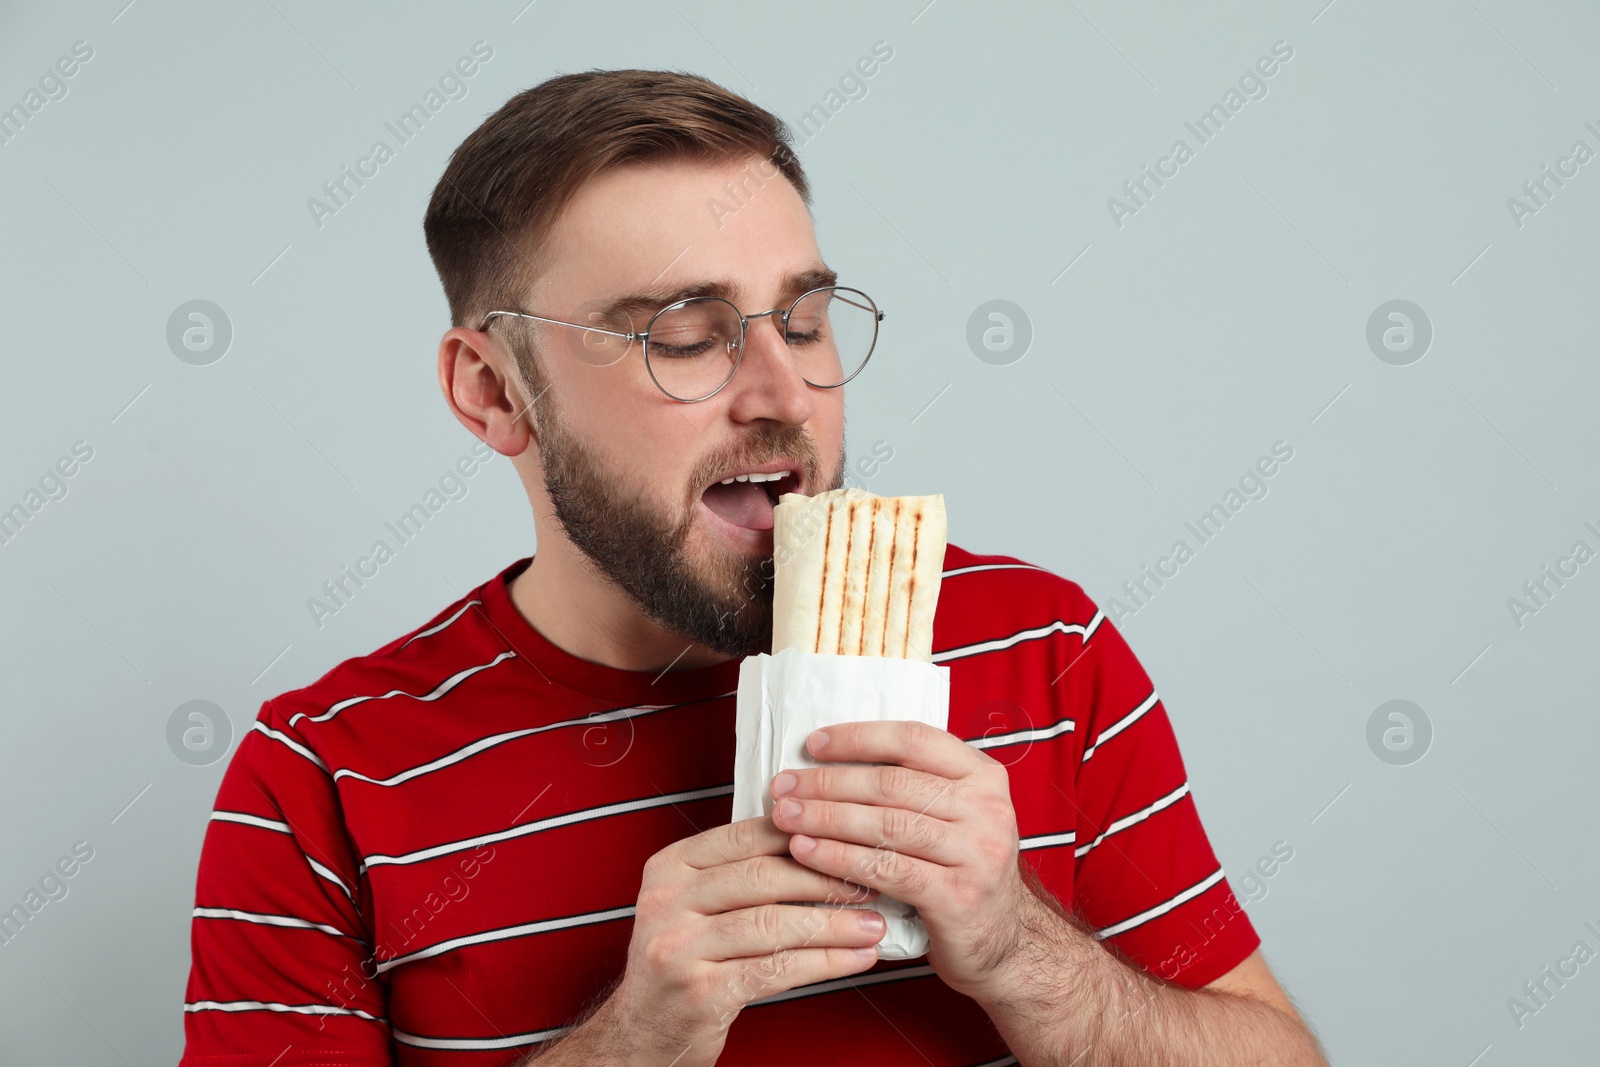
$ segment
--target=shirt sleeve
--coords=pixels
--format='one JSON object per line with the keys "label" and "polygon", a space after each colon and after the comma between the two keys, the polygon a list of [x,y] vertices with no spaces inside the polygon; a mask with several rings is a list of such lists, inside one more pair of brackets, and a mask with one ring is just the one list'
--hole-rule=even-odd
{"label": "shirt sleeve", "polygon": [[234,754],[223,778],[201,852],[191,930],[192,963],[184,1008],[186,1046],[180,1067],[389,1067],[393,1062],[383,986],[376,975],[370,934],[362,910],[370,911],[370,899],[360,875],[359,857],[343,825],[336,789],[327,767],[293,727],[288,713],[269,700]]}
{"label": "shirt sleeve", "polygon": [[1073,903],[1077,914],[1094,928],[1103,944],[1146,971],[1186,987],[1200,988],[1231,970],[1256,949],[1261,940],[1233,892],[1206,836],[1174,732],[1163,704],[1148,675],[1113,622],[1075,587],[1083,605],[1076,614],[1098,621],[1064,678],[1079,752],[1074,787],[1077,820]]}

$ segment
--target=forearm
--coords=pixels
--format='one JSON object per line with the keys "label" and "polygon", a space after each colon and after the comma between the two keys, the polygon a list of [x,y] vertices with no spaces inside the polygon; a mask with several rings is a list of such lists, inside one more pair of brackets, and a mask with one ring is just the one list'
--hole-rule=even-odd
{"label": "forearm", "polygon": [[615,982],[610,991],[598,998],[561,1035],[543,1043],[525,1059],[519,1062],[518,1067],[562,1067],[582,1065],[600,1067],[623,1067],[634,1060],[621,1040],[623,1035],[612,1019],[614,1008],[611,997],[616,988]]}
{"label": "forearm", "polygon": [[1025,920],[1028,935],[1003,967],[993,989],[978,998],[1023,1067],[1243,1067],[1248,1064],[1281,1067],[1328,1067],[1316,1041],[1297,1020],[1262,1001],[1207,989],[1191,990],[1164,982],[1119,960],[1076,922],[1036,899]]}

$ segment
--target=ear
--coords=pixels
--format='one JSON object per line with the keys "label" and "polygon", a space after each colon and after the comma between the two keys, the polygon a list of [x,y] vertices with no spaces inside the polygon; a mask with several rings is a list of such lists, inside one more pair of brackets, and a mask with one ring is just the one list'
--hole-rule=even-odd
{"label": "ear", "polygon": [[503,345],[489,333],[456,326],[442,336],[438,356],[438,379],[446,401],[454,415],[471,433],[508,458],[522,454],[530,444],[538,445],[538,429],[530,416],[533,398],[527,397],[513,358]]}

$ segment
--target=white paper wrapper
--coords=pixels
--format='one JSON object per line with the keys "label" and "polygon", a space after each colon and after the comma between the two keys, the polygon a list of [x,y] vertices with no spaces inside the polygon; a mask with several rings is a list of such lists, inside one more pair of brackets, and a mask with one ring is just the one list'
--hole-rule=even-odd
{"label": "white paper wrapper", "polygon": [[[805,739],[817,728],[853,721],[915,720],[946,730],[948,722],[949,668],[908,659],[819,654],[788,648],[772,655],[760,654],[746,658],[741,664],[736,703],[736,757],[732,819],[736,821],[771,814],[774,803],[770,794],[770,780],[782,770],[815,768],[821,765],[806,752]],[[882,896],[871,903],[847,906],[872,908],[885,916],[888,930],[879,945],[879,958],[897,960],[925,955],[929,942],[927,931],[912,906]]]}

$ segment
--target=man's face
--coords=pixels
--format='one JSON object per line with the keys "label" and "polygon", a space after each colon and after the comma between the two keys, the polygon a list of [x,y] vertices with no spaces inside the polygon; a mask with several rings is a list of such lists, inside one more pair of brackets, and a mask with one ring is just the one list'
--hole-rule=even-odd
{"label": "man's face", "polygon": [[[720,392],[695,404],[671,400],[651,381],[640,345],[560,326],[516,320],[536,350],[548,389],[533,407],[546,493],[565,536],[605,575],[662,625],[725,655],[743,656],[768,648],[771,633],[772,506],[781,491],[813,494],[843,484],[843,390],[813,388],[804,381],[775,316],[751,321],[737,372]],[[826,272],[806,207],[790,184],[760,160],[730,162],[653,164],[617,169],[589,182],[567,206],[551,233],[542,261],[549,265],[523,306],[543,316],[642,332],[655,309],[707,286],[720,286],[745,314],[787,307]],[[594,310],[636,294],[651,294],[637,306],[600,322]],[[735,474],[790,471],[779,481],[719,484]]]}

